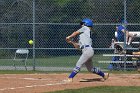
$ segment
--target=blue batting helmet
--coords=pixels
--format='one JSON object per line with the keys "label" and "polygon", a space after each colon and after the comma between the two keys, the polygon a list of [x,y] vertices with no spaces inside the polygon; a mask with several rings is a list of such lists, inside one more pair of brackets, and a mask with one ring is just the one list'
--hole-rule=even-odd
{"label": "blue batting helmet", "polygon": [[85,18],[87,19],[83,19],[82,22],[83,24],[84,22],[84,25],[89,27],[93,27],[93,21],[91,19]]}

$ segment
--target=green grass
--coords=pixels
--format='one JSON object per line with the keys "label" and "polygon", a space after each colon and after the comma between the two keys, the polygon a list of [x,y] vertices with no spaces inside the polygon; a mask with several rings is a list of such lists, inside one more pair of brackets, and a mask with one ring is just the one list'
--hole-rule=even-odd
{"label": "green grass", "polygon": [[[49,67],[49,66],[53,67],[51,66],[58,67],[74,67],[80,56],[81,55],[77,56],[79,55],[75,56],[55,56],[57,57],[53,56],[44,58],[36,58],[35,61],[37,66],[45,66]],[[13,59],[0,59],[0,66],[9,66],[13,65],[13,61],[16,65],[24,65],[23,62],[14,61]],[[106,57],[102,57],[102,55],[95,55],[93,58],[93,63],[94,65],[98,65],[98,61],[101,60],[110,60],[111,58]],[[33,64],[33,59],[28,59],[27,62],[27,66],[32,66]],[[104,64],[105,66],[107,65],[105,64]]]}
{"label": "green grass", "polygon": [[120,86],[122,87],[118,86],[102,86],[98,87],[92,87],[77,89],[71,89],[62,91],[48,92],[46,93],[140,93],[140,87],[128,86],[129,87]]}
{"label": "green grass", "polygon": [[[43,58],[37,58],[35,59],[35,63],[36,67],[71,67],[71,68],[75,67],[75,65],[78,60],[80,56],[81,55],[77,55],[73,56],[47,56]],[[107,69],[109,65],[109,63],[100,63],[99,65],[98,61],[107,61],[111,60],[111,57],[103,57],[102,54],[96,54],[95,56],[94,54],[93,61],[93,66],[98,67],[99,67],[103,70],[107,70]],[[0,66],[13,66],[13,64],[14,62],[16,66],[24,66],[24,62],[15,61],[12,59],[0,59]],[[33,59],[27,59],[27,66],[33,66],[34,64]]]}
{"label": "green grass", "polygon": [[[27,70],[29,71],[21,70],[0,70],[0,74],[32,74],[41,73],[45,73],[49,74],[50,72],[50,74],[57,73],[55,74],[65,73],[69,73],[72,71],[49,71],[51,72],[47,71],[39,71]],[[106,71],[109,72],[111,75],[111,73],[114,74],[140,74],[140,72],[136,71]],[[86,71],[80,71],[79,74],[82,73],[86,73],[84,74],[88,73],[87,74],[90,72]]]}

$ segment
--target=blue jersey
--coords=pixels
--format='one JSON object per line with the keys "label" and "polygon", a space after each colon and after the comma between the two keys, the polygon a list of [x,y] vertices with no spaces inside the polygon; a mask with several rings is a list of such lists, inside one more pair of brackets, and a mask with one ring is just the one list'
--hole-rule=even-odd
{"label": "blue jersey", "polygon": [[121,24],[119,27],[118,25],[117,32],[117,41],[123,42],[124,40],[124,32],[121,30],[125,30],[125,26],[124,28]]}

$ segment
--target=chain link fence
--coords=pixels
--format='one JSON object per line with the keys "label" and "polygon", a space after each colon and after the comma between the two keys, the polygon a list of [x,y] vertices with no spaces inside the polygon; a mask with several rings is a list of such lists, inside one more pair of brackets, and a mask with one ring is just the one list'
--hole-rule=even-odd
{"label": "chain link fence", "polygon": [[[127,63],[123,64],[123,67],[120,62],[119,65],[120,66],[112,67],[112,63],[108,62],[112,60],[112,56],[108,56],[106,57],[102,54],[113,54],[115,49],[109,48],[113,37],[115,37],[116,26],[121,25],[120,19],[125,18],[128,22],[127,26],[130,31],[140,32],[140,9],[139,11],[140,5],[140,0],[0,0],[0,40],[1,38],[0,45],[0,69],[13,70],[16,68],[12,65],[15,64],[17,70],[24,70],[24,61],[19,62],[14,60],[16,49],[28,49],[29,53],[26,66],[28,70],[58,71],[68,71],[72,69],[75,65],[77,61],[81,54],[81,51],[75,49],[70,45],[65,42],[65,37],[69,35],[74,31],[80,28],[80,21],[86,17],[92,19],[94,22],[94,26],[92,38],[93,40],[93,47],[95,51],[95,54],[93,58],[93,62],[94,66],[98,66],[106,70],[119,70],[126,69],[127,67]],[[135,60],[128,68],[137,69],[137,64],[138,60]],[[131,50],[138,51],[139,44],[132,45]],[[29,45],[28,42],[30,39],[34,40],[34,45]],[[139,42],[139,38],[135,38],[137,39],[133,40]]]}

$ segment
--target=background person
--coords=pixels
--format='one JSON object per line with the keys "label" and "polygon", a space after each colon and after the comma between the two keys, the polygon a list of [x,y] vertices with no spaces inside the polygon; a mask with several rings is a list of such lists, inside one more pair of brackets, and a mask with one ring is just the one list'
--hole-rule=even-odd
{"label": "background person", "polygon": [[129,32],[126,27],[128,27],[123,24],[127,24],[126,25],[129,23],[125,20],[122,20],[121,24],[122,22],[122,25],[120,25],[116,27],[117,35],[117,41],[120,42],[124,42],[124,36],[126,32],[126,44],[129,45],[130,45],[133,39],[137,34],[133,34],[135,35],[129,33]]}

